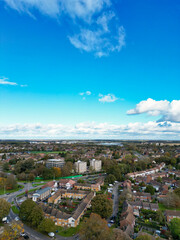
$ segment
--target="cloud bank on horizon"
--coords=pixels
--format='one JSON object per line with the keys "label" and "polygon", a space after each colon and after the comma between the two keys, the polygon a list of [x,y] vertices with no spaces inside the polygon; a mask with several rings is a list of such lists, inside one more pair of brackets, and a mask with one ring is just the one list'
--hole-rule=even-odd
{"label": "cloud bank on horizon", "polygon": [[150,121],[146,123],[139,122],[126,124],[122,125],[118,125],[105,123],[97,123],[93,122],[89,123],[80,123],[73,126],[58,124],[48,124],[46,125],[38,123],[36,124],[15,124],[4,126],[0,125],[0,134],[1,138],[6,139],[36,139],[40,138],[49,139],[55,138],[59,139],[68,138],[95,139],[93,138],[112,139],[166,139],[171,139],[178,140],[180,137],[180,123],[164,122],[159,123],[154,121]]}
{"label": "cloud bank on horizon", "polygon": [[[29,138],[43,138],[47,139],[56,138],[78,138],[91,139],[95,138],[120,139],[165,139],[180,140],[180,100],[174,100],[170,102],[166,100],[156,101],[150,98],[137,104],[135,108],[127,111],[128,116],[129,115],[147,113],[153,116],[157,116],[162,115],[161,119],[157,121],[148,121],[147,123],[139,122],[124,124],[112,124],[108,123],[84,122],[74,125],[52,124],[43,124],[39,123],[35,124],[13,124],[4,126],[0,124],[0,134],[1,138],[9,139],[16,138],[22,139]],[[112,95],[101,95],[102,99],[110,96],[110,102],[113,102]],[[90,95],[90,90],[81,94],[82,95]],[[107,102],[107,99],[106,99],[101,102]]]}
{"label": "cloud bank on horizon", "polygon": [[118,18],[116,14],[111,7],[114,4],[109,0],[44,0],[3,0],[7,6],[21,13],[24,12],[35,18],[33,10],[38,10],[41,14],[60,20],[60,18],[64,16],[70,18],[74,29],[78,29],[68,37],[73,46],[82,51],[94,53],[93,54],[98,57],[107,56],[113,52],[119,52],[125,45],[125,30],[123,26],[119,24]]}

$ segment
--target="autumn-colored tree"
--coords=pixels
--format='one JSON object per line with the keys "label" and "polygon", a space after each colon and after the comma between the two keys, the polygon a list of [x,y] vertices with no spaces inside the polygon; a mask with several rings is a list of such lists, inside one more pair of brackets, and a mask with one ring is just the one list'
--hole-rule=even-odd
{"label": "autumn-colored tree", "polygon": [[13,221],[12,223],[11,221],[11,225],[5,225],[4,231],[3,232],[1,236],[0,237],[1,240],[13,240],[20,239],[20,234],[23,230],[23,225],[22,223]]}
{"label": "autumn-colored tree", "polygon": [[92,212],[99,214],[102,218],[107,218],[111,216],[112,212],[112,200],[108,199],[106,195],[102,194],[98,194],[100,195],[95,196],[91,203],[92,207]]}
{"label": "autumn-colored tree", "polygon": [[62,177],[61,176],[61,169],[57,167],[54,167],[53,170],[55,177],[56,178]]}
{"label": "autumn-colored tree", "polygon": [[6,185],[7,179],[3,177],[0,177],[0,189],[4,189],[4,188]]}
{"label": "autumn-colored tree", "polygon": [[12,175],[8,175],[6,183],[6,189],[8,190],[9,189],[13,189],[17,188],[17,182],[14,176]]}
{"label": "autumn-colored tree", "polygon": [[110,228],[107,225],[107,221],[104,219],[103,219],[97,214],[92,213],[89,219],[85,218],[81,225],[79,233],[82,240],[108,240],[112,239],[113,233],[112,233]]}
{"label": "autumn-colored tree", "polygon": [[0,221],[2,221],[2,218],[6,217],[9,213],[11,205],[10,206],[10,202],[9,204],[5,199],[1,198],[0,203]]}

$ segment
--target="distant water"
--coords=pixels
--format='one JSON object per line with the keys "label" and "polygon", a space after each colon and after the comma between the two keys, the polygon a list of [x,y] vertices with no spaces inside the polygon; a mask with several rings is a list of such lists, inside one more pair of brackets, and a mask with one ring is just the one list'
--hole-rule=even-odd
{"label": "distant water", "polygon": [[122,148],[123,144],[119,142],[102,142],[97,145],[99,145],[112,146],[112,145],[121,146]]}

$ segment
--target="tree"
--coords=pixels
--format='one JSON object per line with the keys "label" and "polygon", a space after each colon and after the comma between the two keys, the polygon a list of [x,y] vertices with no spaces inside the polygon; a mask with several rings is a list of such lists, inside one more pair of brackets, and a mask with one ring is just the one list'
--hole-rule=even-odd
{"label": "tree", "polygon": [[107,218],[111,216],[112,212],[112,200],[109,200],[106,195],[102,194],[98,194],[100,195],[95,196],[91,203],[92,207],[92,212],[99,214],[102,218]]}
{"label": "tree", "polygon": [[170,230],[173,237],[173,239],[178,239],[179,240],[180,238],[180,226],[179,228],[180,224],[180,219],[176,218],[175,218],[171,220],[170,225]]}
{"label": "tree", "polygon": [[18,180],[23,181],[27,180],[26,179],[26,174],[25,173],[21,173],[17,175]]}
{"label": "tree", "polygon": [[8,215],[10,210],[11,204],[10,206],[10,202],[9,204],[5,199],[1,198],[0,203],[0,221],[2,221],[2,219]]}
{"label": "tree", "polygon": [[153,186],[149,185],[148,185],[145,190],[145,192],[150,193],[152,195],[154,195],[155,191],[155,188]]}
{"label": "tree", "polygon": [[30,173],[28,176],[28,180],[31,181],[33,181],[35,177],[33,173]]}
{"label": "tree", "polygon": [[180,197],[180,188],[176,188],[174,191],[175,194]]}
{"label": "tree", "polygon": [[116,178],[113,174],[109,174],[106,178],[107,183],[109,184],[113,184],[114,182],[115,180],[116,182]]}
{"label": "tree", "polygon": [[165,217],[161,210],[158,210],[156,213],[156,219],[159,223],[164,224],[165,224]]}
{"label": "tree", "polygon": [[7,162],[6,161],[3,165],[3,171],[9,171],[9,163]]}
{"label": "tree", "polygon": [[107,221],[103,219],[97,214],[92,213],[89,219],[85,218],[81,225],[79,233],[82,240],[107,240],[112,239],[112,233],[110,229],[107,225]]}
{"label": "tree", "polygon": [[125,233],[121,230],[116,228],[114,230],[113,228],[114,237],[113,235],[113,240],[131,240],[131,238]]}
{"label": "tree", "polygon": [[138,240],[152,240],[152,237],[151,236],[146,234],[143,234],[139,236],[135,239]]}
{"label": "tree", "polygon": [[35,205],[32,210],[32,211],[29,216],[28,219],[28,223],[29,221],[32,225],[33,226],[37,227],[41,222],[43,219],[43,212],[41,207],[37,205]]}
{"label": "tree", "polygon": [[19,239],[20,234],[23,230],[23,224],[18,222],[13,221],[9,227],[9,225],[5,225],[4,231],[3,232],[1,236],[0,234],[0,239],[3,240],[12,240]]}
{"label": "tree", "polygon": [[53,179],[53,170],[52,169],[44,168],[43,169],[42,175],[43,179],[48,180],[49,179]]}
{"label": "tree", "polygon": [[0,189],[5,189],[3,188],[7,185],[6,184],[7,179],[3,177],[0,177]]}
{"label": "tree", "polygon": [[67,162],[66,163],[62,169],[62,176],[70,176],[72,172],[72,168],[73,166],[72,162],[69,161]]}
{"label": "tree", "polygon": [[36,204],[36,203],[31,200],[32,199],[28,199],[26,200],[21,204],[20,209],[19,215],[22,220],[24,221],[28,221],[28,219],[32,211]]}
{"label": "tree", "polygon": [[39,226],[38,225],[38,230],[42,232],[48,233],[50,232],[54,232],[56,228],[55,225],[55,224],[53,220],[49,218],[44,218],[41,222]]}
{"label": "tree", "polygon": [[14,176],[12,175],[8,175],[6,183],[6,187],[7,191],[8,189],[12,190],[10,189],[16,189],[17,187],[17,182]]}
{"label": "tree", "polygon": [[78,179],[77,183],[84,183],[86,182],[82,179]]}
{"label": "tree", "polygon": [[55,177],[56,178],[62,177],[61,176],[61,169],[57,167],[54,167],[53,170]]}

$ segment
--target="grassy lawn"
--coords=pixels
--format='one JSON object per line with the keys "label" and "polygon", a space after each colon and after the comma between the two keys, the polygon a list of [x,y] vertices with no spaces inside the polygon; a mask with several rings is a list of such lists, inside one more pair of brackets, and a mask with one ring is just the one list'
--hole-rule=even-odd
{"label": "grassy lawn", "polygon": [[36,186],[44,185],[44,183],[36,183],[32,184],[33,187]]}
{"label": "grassy lawn", "polygon": [[175,208],[169,207],[169,208],[160,203],[158,203],[159,207],[159,209],[163,211],[168,210],[173,210],[180,211],[180,208]]}
{"label": "grassy lawn", "polygon": [[19,210],[16,206],[12,206],[12,210],[15,214],[19,214]]}
{"label": "grassy lawn", "polygon": [[68,153],[65,151],[54,151],[50,152],[44,151],[31,151],[30,153],[34,154],[38,154],[42,153],[47,154],[55,154],[64,153]]}
{"label": "grassy lawn", "polygon": [[[5,194],[10,193],[12,193],[24,188],[24,186],[22,185],[17,185],[19,186],[15,189],[9,190],[5,190]],[[0,189],[0,195],[3,195],[4,193],[4,189]]]}
{"label": "grassy lawn", "polygon": [[58,235],[65,237],[70,237],[78,233],[78,232],[80,228],[81,222],[77,227],[73,228],[75,227],[66,228],[60,227],[61,226],[57,227],[58,233]]}

